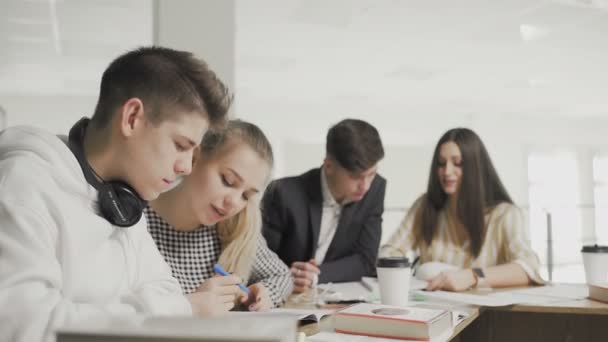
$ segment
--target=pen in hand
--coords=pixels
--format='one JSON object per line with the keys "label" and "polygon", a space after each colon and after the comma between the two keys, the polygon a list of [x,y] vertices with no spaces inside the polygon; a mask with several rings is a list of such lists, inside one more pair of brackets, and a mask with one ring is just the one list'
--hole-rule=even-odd
{"label": "pen in hand", "polygon": [[[230,274],[223,269],[223,267],[218,264],[214,264],[213,266],[213,270],[217,273],[223,276],[229,276]],[[251,292],[247,287],[242,284],[237,284],[238,287],[242,290],[249,296],[251,296]]]}

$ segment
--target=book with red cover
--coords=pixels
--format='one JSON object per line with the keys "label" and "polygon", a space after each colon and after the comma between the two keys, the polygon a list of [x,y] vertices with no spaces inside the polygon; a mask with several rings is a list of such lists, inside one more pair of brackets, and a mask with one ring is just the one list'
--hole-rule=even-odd
{"label": "book with red cover", "polygon": [[589,298],[593,300],[599,301],[604,303],[608,303],[608,283],[597,283],[595,284],[588,284],[589,292]]}
{"label": "book with red cover", "polygon": [[452,322],[451,313],[445,310],[414,307],[398,307],[392,306],[363,303],[354,305],[339,311],[334,316],[334,327],[336,332],[377,337],[414,340],[426,341],[442,335],[451,329]]}

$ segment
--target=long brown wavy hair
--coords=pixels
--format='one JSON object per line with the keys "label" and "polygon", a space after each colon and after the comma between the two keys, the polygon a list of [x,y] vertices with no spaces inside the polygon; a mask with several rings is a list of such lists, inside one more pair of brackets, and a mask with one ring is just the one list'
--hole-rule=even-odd
{"label": "long brown wavy hair", "polygon": [[416,214],[414,223],[416,245],[423,243],[429,247],[438,230],[438,215],[441,210],[446,209],[448,196],[441,186],[438,174],[440,147],[447,142],[453,142],[459,147],[462,157],[462,181],[457,196],[457,218],[465,228],[470,242],[469,252],[473,257],[478,257],[485,239],[487,228],[485,222],[485,214],[502,202],[513,203],[498,175],[487,151],[479,136],[472,130],[465,128],[455,128],[446,132],[440,139],[435,148],[429,174],[429,179],[426,193],[423,197],[419,209]]}

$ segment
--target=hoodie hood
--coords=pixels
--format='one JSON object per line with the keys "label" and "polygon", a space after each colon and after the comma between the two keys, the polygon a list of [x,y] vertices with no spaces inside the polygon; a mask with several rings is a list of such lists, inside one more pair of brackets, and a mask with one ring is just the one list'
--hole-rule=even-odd
{"label": "hoodie hood", "polygon": [[[6,129],[0,133],[0,170],[6,165],[15,165],[17,161],[25,157],[30,163],[34,163],[44,169],[47,174],[42,176],[51,176],[63,189],[71,192],[86,193],[86,197],[90,197],[92,192],[96,192],[86,181],[83,173],[75,157],[67,145],[67,137],[61,138],[51,133],[35,127],[27,126],[14,126]],[[0,172],[0,181],[2,178],[2,173]]]}

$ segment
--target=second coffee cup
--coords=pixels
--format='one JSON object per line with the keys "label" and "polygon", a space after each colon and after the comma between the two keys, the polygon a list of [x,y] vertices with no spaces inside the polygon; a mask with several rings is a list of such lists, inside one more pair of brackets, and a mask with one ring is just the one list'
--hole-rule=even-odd
{"label": "second coffee cup", "polygon": [[589,245],[591,246],[583,246],[582,251],[586,280],[587,284],[595,284],[608,282],[608,246]]}

